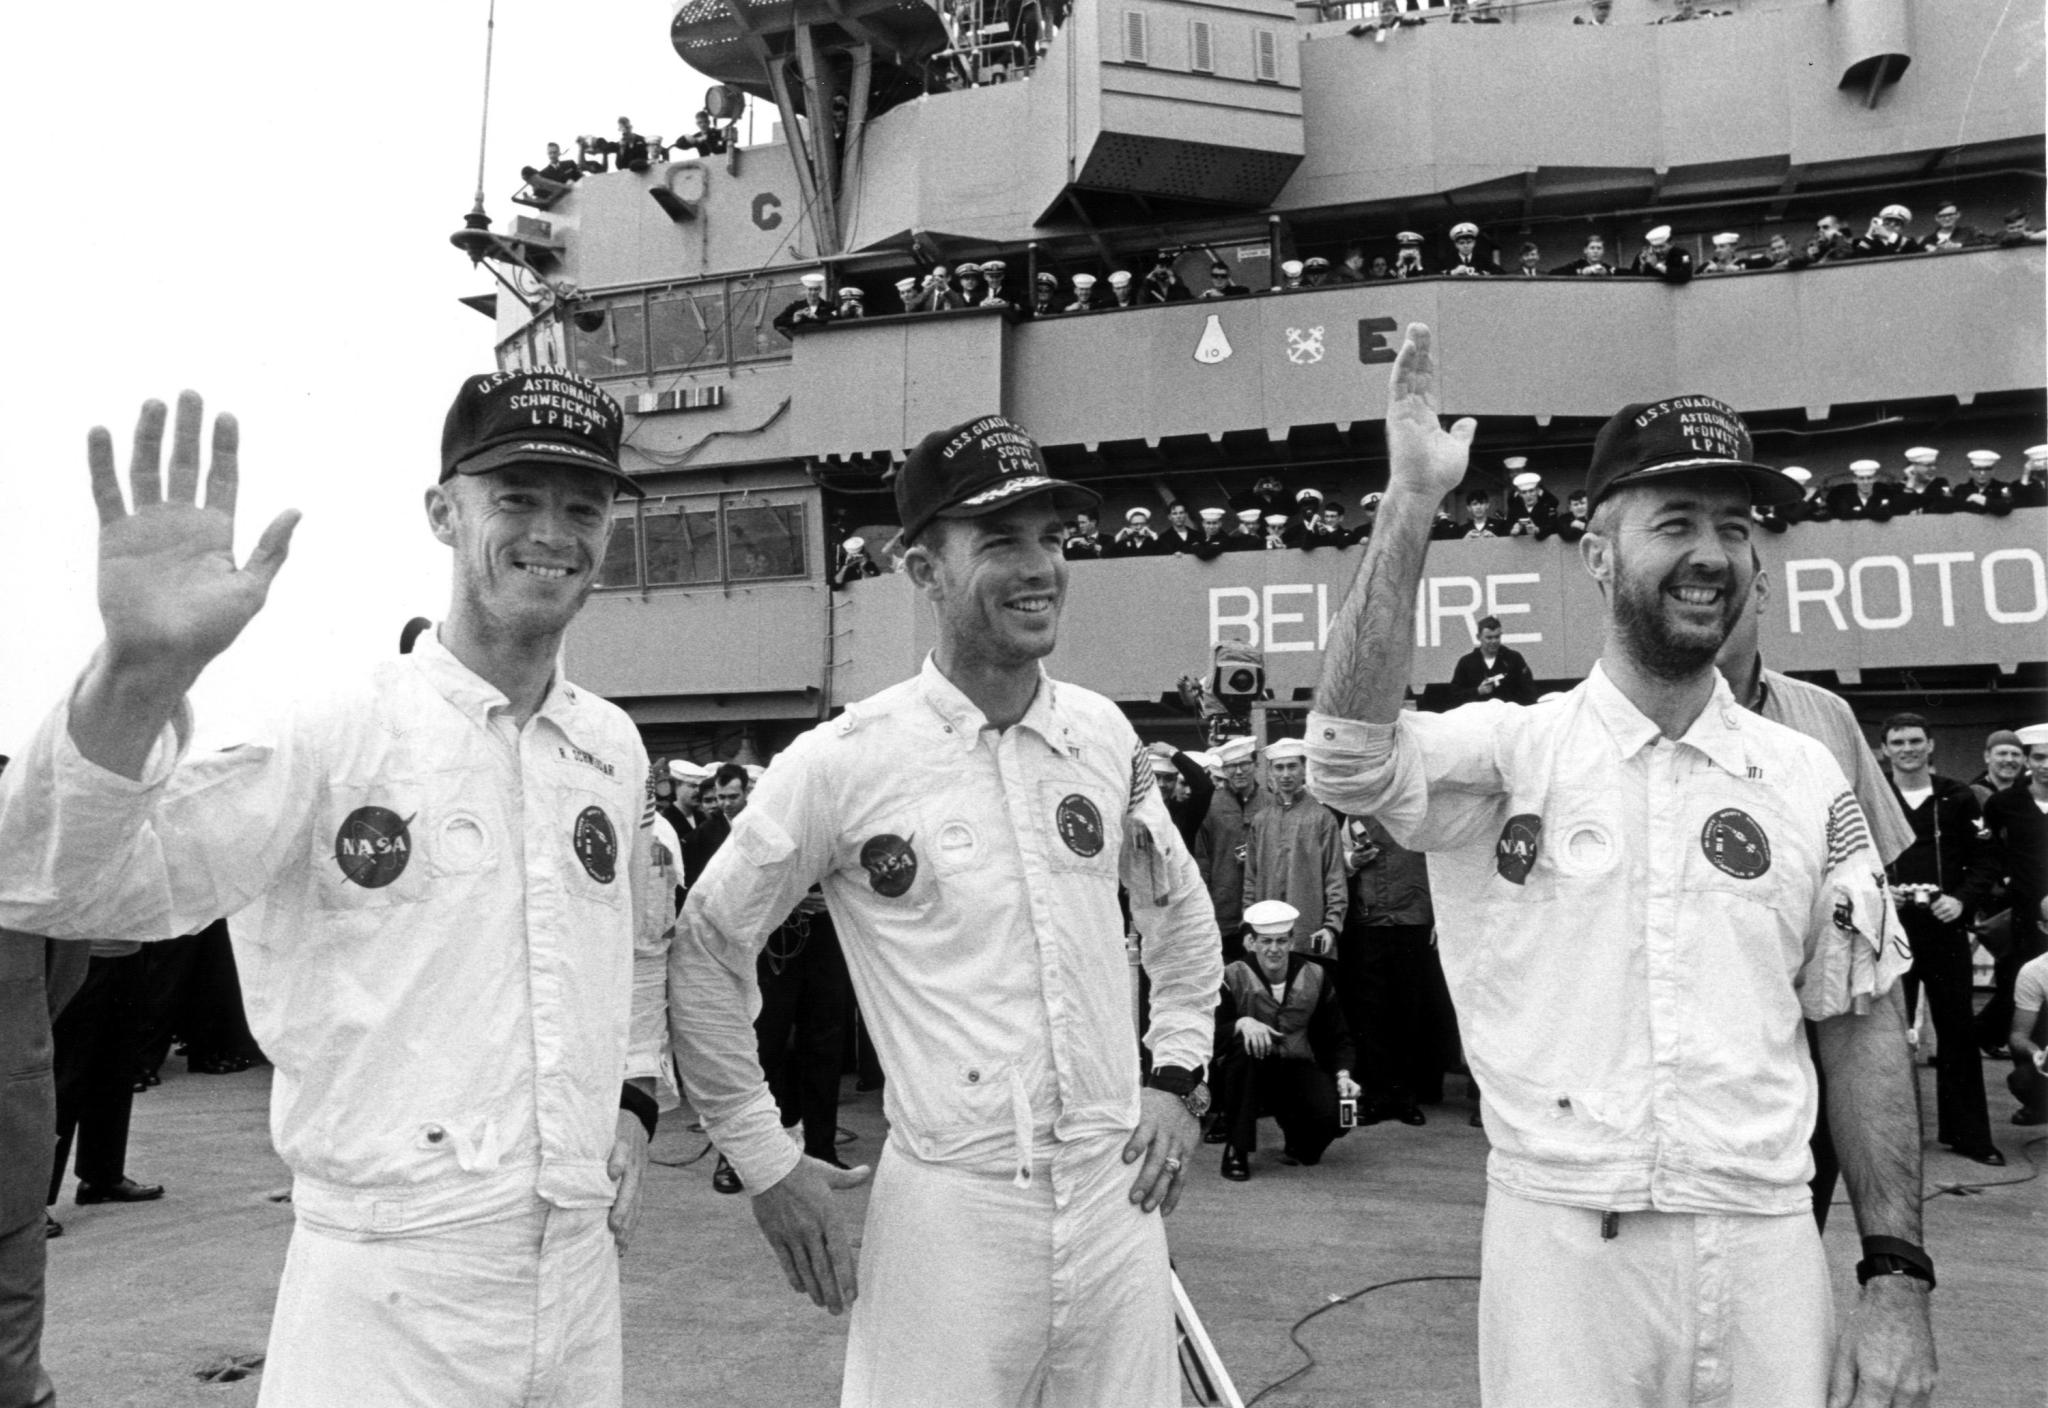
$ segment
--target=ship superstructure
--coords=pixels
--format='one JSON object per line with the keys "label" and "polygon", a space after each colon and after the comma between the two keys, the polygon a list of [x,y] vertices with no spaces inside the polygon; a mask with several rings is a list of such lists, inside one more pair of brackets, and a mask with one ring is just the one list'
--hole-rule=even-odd
{"label": "ship superstructure", "polygon": [[[1593,429],[1624,402],[1699,390],[1743,410],[1766,457],[1841,483],[1864,457],[1896,478],[1906,446],[1941,447],[1941,473],[1960,483],[1972,448],[1999,451],[2006,481],[2044,430],[2043,245],[1997,240],[2009,209],[2040,223],[2044,151],[2042,21],[1995,0],[1724,0],[1703,20],[1682,0],[1318,7],[1284,0],[795,0],[686,0],[670,35],[725,117],[743,97],[774,116],[772,140],[535,189],[493,254],[511,287],[494,301],[501,365],[571,365],[607,385],[630,413],[625,460],[649,498],[625,506],[603,581],[569,642],[570,673],[626,706],[659,754],[764,756],[795,730],[913,670],[927,640],[907,582],[894,574],[833,585],[848,537],[882,548],[892,528],[889,480],[905,449],[930,430],[998,409],[1030,428],[1060,472],[1101,488],[1110,529],[1129,507],[1232,506],[1268,474],[1347,506],[1383,484],[1384,363],[1413,319],[1438,329],[1447,413],[1481,419],[1470,481],[1504,501],[1514,457],[1562,500],[1580,477]],[[1827,673],[1868,711],[1940,701],[1957,727],[2043,709],[2043,511],[2018,512],[1804,525],[1761,542],[1785,603],[1765,635],[1773,664]],[[1194,723],[1165,700],[1220,640],[1258,644],[1279,707],[1313,682],[1326,623],[1361,549],[1078,562],[1055,671],[1112,694],[1157,736]],[[1418,607],[1418,685],[1446,678],[1478,614],[1499,614],[1542,679],[1570,681],[1594,658],[1576,552],[1555,539],[1441,543]],[[1951,200],[1982,246],[1692,279],[1514,277],[1524,243],[1547,271],[1577,258],[1593,235],[1625,266],[1659,224],[1703,267],[1720,233],[1756,257],[1780,234],[1801,249],[1823,215],[1862,231],[1882,206],[1906,204],[1919,234]],[[1070,303],[1077,276],[1170,274],[1189,293],[1209,287],[1212,266],[1255,295],[1027,317],[1041,275]],[[913,314],[931,271],[1002,261],[998,304]],[[809,275],[860,293],[864,317],[779,326]],[[1448,230],[1465,221],[1500,277],[1456,277]],[[1425,278],[1369,278],[1410,230],[1424,235]],[[1321,258],[1333,272],[1283,293],[1289,265]],[[1355,251],[1363,281],[1336,273]]]}

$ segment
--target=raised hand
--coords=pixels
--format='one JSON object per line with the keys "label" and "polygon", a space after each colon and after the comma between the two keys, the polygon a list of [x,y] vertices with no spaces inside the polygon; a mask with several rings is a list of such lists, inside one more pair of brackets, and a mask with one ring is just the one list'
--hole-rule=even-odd
{"label": "raised hand", "polygon": [[1476,422],[1470,418],[1461,419],[1446,432],[1440,422],[1440,398],[1429,327],[1411,322],[1391,372],[1389,402],[1385,425],[1389,452],[1389,488],[1408,488],[1429,496],[1432,502],[1455,489],[1465,475]]}
{"label": "raised hand", "polygon": [[87,437],[91,484],[100,519],[98,597],[107,643],[104,663],[117,673],[144,677],[153,685],[182,692],[259,611],[285,558],[299,513],[288,509],[266,528],[246,563],[238,569],[233,558],[233,517],[238,481],[238,428],[232,415],[216,417],[204,507],[197,503],[203,401],[196,392],[179,395],[167,484],[159,468],[166,409],[160,401],[145,402],[137,423],[128,475],[133,510],[124,502],[109,432],[96,426]]}

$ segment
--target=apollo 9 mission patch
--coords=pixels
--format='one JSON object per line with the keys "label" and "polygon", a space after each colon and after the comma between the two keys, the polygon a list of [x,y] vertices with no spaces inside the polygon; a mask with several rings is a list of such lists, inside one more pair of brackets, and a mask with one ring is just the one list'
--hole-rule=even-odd
{"label": "apollo 9 mission patch", "polygon": [[1058,805],[1056,812],[1056,826],[1061,840],[1075,854],[1088,858],[1098,855],[1104,847],[1104,833],[1102,819],[1094,803],[1083,794],[1068,794]]}
{"label": "apollo 9 mission patch", "polygon": [[1702,850],[1709,862],[1723,872],[1741,879],[1755,879],[1765,874],[1771,866],[1771,854],[1768,839],[1760,824],[1740,809],[1724,808],[1712,814],[1704,824],[1700,839]]}
{"label": "apollo 9 mission patch", "polygon": [[910,890],[917,876],[918,860],[911,840],[882,832],[867,840],[859,850],[859,862],[868,875],[871,888],[884,898],[899,898]]}
{"label": "apollo 9 mission patch", "polygon": [[577,817],[572,830],[572,844],[577,857],[591,878],[601,884],[610,884],[615,880],[618,849],[616,833],[603,808],[593,805],[585,808]]}

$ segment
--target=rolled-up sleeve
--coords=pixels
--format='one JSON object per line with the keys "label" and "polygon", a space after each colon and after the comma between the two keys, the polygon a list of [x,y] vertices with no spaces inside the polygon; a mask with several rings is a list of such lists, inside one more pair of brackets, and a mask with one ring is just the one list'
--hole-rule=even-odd
{"label": "rolled-up sleeve", "polygon": [[1157,788],[1146,788],[1130,808],[1129,823],[1149,832],[1149,846],[1124,846],[1121,879],[1129,895],[1134,926],[1143,937],[1141,960],[1150,981],[1150,1023],[1144,1038],[1156,1064],[1194,1068],[1206,1064],[1214,1042],[1214,1014],[1222,974],[1221,947],[1214,907],[1199,871],[1168,814]]}
{"label": "rolled-up sleeve", "polygon": [[810,748],[801,739],[769,767],[725,841],[691,890],[676,928],[669,959],[670,1031],[685,1090],[707,1131],[753,1193],[779,1183],[797,1163],[801,1153],[783,1132],[779,1113],[761,1070],[753,1021],[760,1007],[756,960],[772,931],[830,866],[831,843]]}
{"label": "rolled-up sleeve", "polygon": [[1490,700],[1437,715],[1406,712],[1393,724],[1376,724],[1311,712],[1306,731],[1310,790],[1317,799],[1343,815],[1375,817],[1398,843],[1415,850],[1438,849],[1464,839],[1473,821],[1490,813],[1505,782],[1498,762],[1504,741],[1524,712],[1513,706]]}
{"label": "rolled-up sleeve", "polygon": [[121,777],[85,759],[70,738],[68,700],[47,717],[25,752],[0,778],[0,925],[60,939],[155,940],[195,932],[218,918],[238,912],[263,893],[302,840],[312,806],[298,791],[289,732],[186,759],[191,717],[183,708],[152,748],[139,779]]}

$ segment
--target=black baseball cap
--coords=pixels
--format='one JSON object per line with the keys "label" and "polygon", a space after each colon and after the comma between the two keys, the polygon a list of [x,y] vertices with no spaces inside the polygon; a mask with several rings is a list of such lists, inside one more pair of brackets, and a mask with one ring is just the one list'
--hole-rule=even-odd
{"label": "black baseball cap", "polygon": [[1601,428],[1595,443],[1586,484],[1589,503],[1597,505],[1610,491],[1630,485],[1707,471],[1723,471],[1739,475],[1748,485],[1755,504],[1767,506],[1790,503],[1801,496],[1799,486],[1779,471],[1755,462],[1752,439],[1737,411],[1717,399],[1696,394],[1625,406]]}
{"label": "black baseball cap", "polygon": [[479,474],[519,463],[561,464],[598,470],[613,477],[619,487],[639,498],[646,492],[618,465],[623,413],[611,396],[587,379],[562,369],[546,368],[483,374],[466,379],[444,420],[440,482],[458,474]]}
{"label": "black baseball cap", "polygon": [[894,489],[905,544],[913,542],[933,518],[971,518],[994,512],[1024,497],[1052,492],[1061,512],[1096,509],[1102,496],[1089,488],[1052,477],[1039,447],[1024,429],[1001,415],[989,415],[928,435],[911,451],[895,482]]}

